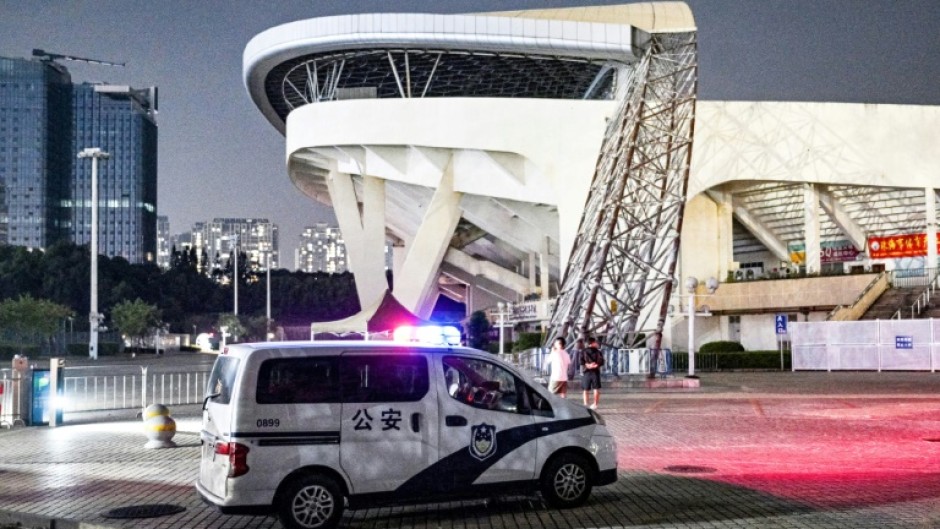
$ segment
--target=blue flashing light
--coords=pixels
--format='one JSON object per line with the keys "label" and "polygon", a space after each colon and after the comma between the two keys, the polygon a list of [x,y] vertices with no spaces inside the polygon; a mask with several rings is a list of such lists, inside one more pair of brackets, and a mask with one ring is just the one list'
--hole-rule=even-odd
{"label": "blue flashing light", "polygon": [[451,326],[427,325],[418,327],[412,326],[406,326],[398,327],[393,333],[393,340],[397,342],[414,342],[432,345],[440,345],[455,346],[460,345],[460,332],[456,327]]}

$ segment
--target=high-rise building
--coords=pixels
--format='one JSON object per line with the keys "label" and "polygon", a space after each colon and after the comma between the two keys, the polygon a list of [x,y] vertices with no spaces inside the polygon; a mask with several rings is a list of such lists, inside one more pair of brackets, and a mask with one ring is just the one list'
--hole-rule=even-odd
{"label": "high-rise building", "polygon": [[0,58],[0,243],[22,246],[42,248],[68,236],[66,211],[62,207],[68,196],[70,173],[74,156],[71,139],[71,79],[67,69],[53,62],[4,58]]}
{"label": "high-rise building", "polygon": [[171,252],[175,243],[170,233],[170,225],[168,217],[160,214],[157,218],[156,234],[157,240],[157,254],[156,263],[160,268],[165,269],[169,268],[171,261]]}
{"label": "high-rise building", "polygon": [[338,227],[333,226],[323,223],[319,223],[312,226],[305,227],[300,237],[301,241],[295,258],[297,270],[311,273],[318,272],[339,273],[347,271],[347,261],[345,244]]}
{"label": "high-rise building", "polygon": [[[84,83],[73,87],[73,152],[90,147],[99,147],[110,154],[110,159],[98,161],[99,200],[99,252],[106,255],[123,257],[132,263],[156,262],[157,130],[154,114],[156,109],[155,92],[151,90],[135,90],[126,86],[94,85]],[[90,242],[91,226],[91,162],[78,160],[73,166],[71,214],[71,230],[73,242],[80,245]]]}
{"label": "high-rise building", "polygon": [[86,245],[91,239],[91,161],[76,159],[77,153],[86,147],[97,147],[110,154],[110,158],[99,160],[99,252],[109,256],[121,256],[133,263],[156,261],[156,204],[157,160],[156,89],[137,90],[124,86],[82,84],[73,86],[68,69],[54,61],[62,56],[45,54],[36,59],[0,58],[0,243],[42,248],[62,239]]}
{"label": "high-rise building", "polygon": [[[212,266],[225,266],[236,245],[247,258],[247,263],[238,264],[259,271],[266,271],[270,258],[270,267],[274,269],[279,267],[278,237],[278,226],[267,219],[237,218],[215,218],[210,223],[194,225],[193,242],[201,255],[203,247]],[[197,226],[203,227],[200,234],[195,233]],[[199,240],[204,241],[203,245],[197,244]]]}

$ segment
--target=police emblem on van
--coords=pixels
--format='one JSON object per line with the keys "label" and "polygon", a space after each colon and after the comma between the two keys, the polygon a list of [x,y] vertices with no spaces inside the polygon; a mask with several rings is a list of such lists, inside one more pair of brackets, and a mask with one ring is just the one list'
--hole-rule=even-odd
{"label": "police emblem on van", "polygon": [[471,432],[472,439],[469,448],[471,455],[482,461],[493,455],[496,449],[496,426],[481,423],[472,427]]}

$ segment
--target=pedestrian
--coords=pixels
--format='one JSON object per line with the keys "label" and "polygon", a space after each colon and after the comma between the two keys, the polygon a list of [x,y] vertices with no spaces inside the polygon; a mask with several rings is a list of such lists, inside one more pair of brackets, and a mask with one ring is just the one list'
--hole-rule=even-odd
{"label": "pedestrian", "polygon": [[583,370],[582,380],[583,396],[583,404],[588,407],[588,394],[589,390],[593,390],[593,402],[590,406],[591,409],[597,409],[599,402],[601,384],[600,369],[604,364],[603,353],[600,351],[599,344],[596,338],[590,337],[587,341],[589,346],[581,351],[579,362]]}
{"label": "pedestrian", "polygon": [[551,367],[549,381],[549,390],[553,393],[565,398],[567,393],[569,366],[571,362],[571,358],[565,349],[566,341],[562,336],[554,340],[546,364]]}

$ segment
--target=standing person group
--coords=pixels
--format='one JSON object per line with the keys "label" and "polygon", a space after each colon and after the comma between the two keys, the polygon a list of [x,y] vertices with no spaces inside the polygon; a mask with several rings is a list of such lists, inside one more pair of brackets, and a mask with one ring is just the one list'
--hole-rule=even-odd
{"label": "standing person group", "polygon": [[551,350],[545,364],[550,367],[549,390],[565,399],[569,381],[574,379],[580,365],[582,372],[583,404],[588,407],[588,392],[593,390],[593,400],[590,405],[590,409],[596,409],[599,403],[601,384],[600,369],[604,364],[604,358],[597,340],[593,337],[588,339],[588,347],[584,348],[584,341],[579,339],[571,356],[565,349],[566,341],[562,336],[553,341]]}

